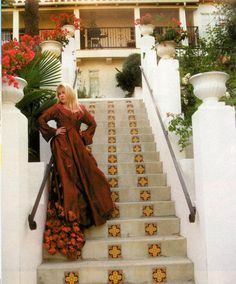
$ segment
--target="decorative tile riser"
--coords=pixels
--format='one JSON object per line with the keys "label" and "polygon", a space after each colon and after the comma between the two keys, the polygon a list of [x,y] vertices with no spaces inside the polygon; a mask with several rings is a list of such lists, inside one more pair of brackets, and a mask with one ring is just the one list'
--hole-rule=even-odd
{"label": "decorative tile riser", "polygon": [[93,153],[98,152],[118,153],[121,152],[135,152],[133,153],[145,152],[156,151],[156,147],[155,143],[151,142],[144,142],[141,144],[124,143],[118,144],[119,143],[113,144],[94,144],[91,146],[92,150]]}
{"label": "decorative tile riser", "polygon": [[127,119],[123,118],[122,120],[118,120],[112,121],[110,121],[115,123],[109,124],[107,120],[109,119],[106,116],[104,119],[100,121],[95,118],[97,123],[97,125],[96,132],[103,128],[107,129],[112,128],[112,125],[114,125],[114,128],[122,128],[126,127],[130,129],[133,128],[146,128],[150,127],[150,125],[149,121],[145,120],[133,121],[128,120],[128,117]]}
{"label": "decorative tile riser", "polygon": [[139,174],[143,173],[148,174],[162,173],[162,162],[156,161],[158,162],[153,163],[149,162],[144,163],[137,163],[136,165],[133,163],[118,163],[117,165],[103,164],[98,164],[99,168],[106,174],[111,174],[113,169],[117,169],[117,172],[120,174]]}
{"label": "decorative tile riser", "polygon": [[[99,153],[97,152],[93,154],[99,164],[104,163],[117,163],[117,162],[122,163],[126,162],[128,163],[139,162],[145,161],[143,162],[159,161],[159,153],[157,152],[150,152],[130,153],[119,153],[115,154],[111,153],[104,152],[106,153]],[[114,157],[116,157],[117,161],[115,162]]]}
{"label": "decorative tile riser", "polygon": [[[130,134],[136,135],[137,134],[152,134],[152,131],[150,127],[143,127],[137,128],[137,131],[128,127],[119,127],[115,128],[114,129],[116,133],[115,135]],[[100,127],[96,129],[95,136],[98,135],[106,135],[106,138],[108,133],[108,128],[104,127]],[[112,129],[111,127],[110,129]]]}
{"label": "decorative tile riser", "polygon": [[[124,143],[125,140],[128,144],[129,143],[133,140],[131,140],[132,136],[130,134],[126,134],[122,135],[123,134],[119,135],[115,135],[114,138],[116,139],[116,143]],[[135,135],[139,140],[140,143],[145,142],[154,142],[154,138],[152,134],[144,134],[140,135]],[[93,142],[93,144],[109,143],[108,142],[108,137],[106,136],[101,136],[95,135]]]}
{"label": "decorative tile riser", "polygon": [[179,234],[179,222],[178,218],[172,217],[145,217],[137,219],[126,219],[112,220],[108,221],[105,225],[98,227],[93,227],[85,231],[86,239],[97,238],[105,238],[109,237],[114,238],[120,238],[118,237],[110,237],[108,231],[114,226],[119,225],[120,229],[120,237],[128,237],[145,236],[148,234],[145,230],[145,227],[149,224],[153,224],[157,227],[157,231],[149,230],[152,234],[156,234],[157,236],[172,235]]}
{"label": "decorative tile riser", "polygon": [[127,216],[130,218],[148,217],[153,216],[153,217],[168,216],[174,216],[175,214],[175,207],[173,202],[171,201],[157,201],[153,202],[137,202],[129,203],[131,202],[125,203],[117,202],[116,205],[118,209],[114,211],[114,220],[119,220],[119,218],[126,218]]}
{"label": "decorative tile riser", "polygon": [[115,125],[120,127],[124,127],[124,124],[132,128],[133,128],[135,123],[136,123],[138,127],[150,127],[150,123],[147,117],[145,118],[140,118],[135,115],[135,117],[131,117],[131,118],[127,115],[123,114],[121,115],[111,114],[113,115],[105,114],[104,113],[104,117],[101,116],[97,118],[95,117],[97,123],[97,127],[99,127],[102,125],[108,125],[109,122],[115,122]]}
{"label": "decorative tile riser", "polygon": [[120,202],[139,201],[147,200],[152,201],[166,201],[170,200],[171,196],[170,189],[169,187],[160,186],[158,187],[148,187],[147,189],[139,188],[132,188],[128,189],[124,188],[118,188],[112,189],[112,191],[116,197],[118,197],[119,198],[115,200],[119,200]]}
{"label": "decorative tile riser", "polygon": [[128,187],[126,188],[133,187],[139,187],[146,188],[149,186],[165,186],[166,184],[166,174],[155,174],[139,175],[135,174],[133,175],[129,174],[126,174],[122,175],[115,175],[117,176],[109,175],[107,177],[109,182],[112,188],[121,187]]}
{"label": "decorative tile riser", "polygon": [[[157,261],[152,263],[145,264],[145,261],[130,261],[127,265],[127,262],[117,261],[109,262],[109,265],[105,263],[87,262],[70,263],[58,265],[58,269],[44,270],[43,267],[38,271],[38,284],[64,284],[63,280],[64,278],[64,273],[68,271],[79,271],[79,284],[108,284],[108,275],[109,271],[122,271],[123,277],[123,282],[110,282],[114,283],[137,284],[158,283],[153,281],[153,269],[161,268],[166,270],[167,284],[173,281],[178,281],[182,280],[185,281],[192,280],[193,270],[193,265],[189,261],[181,259],[183,261],[173,261],[173,263],[168,263],[164,260]],[[101,267],[96,266],[101,264]]]}
{"label": "decorative tile riser", "polygon": [[107,112],[107,110],[106,110],[100,112],[96,111],[91,113],[94,117],[96,121],[101,121],[99,120],[107,121],[109,115],[112,116],[116,115],[115,116],[117,119],[117,121],[121,120],[132,121],[137,120],[135,121],[144,120],[148,121],[147,115],[146,113],[142,113],[134,112],[135,113],[130,115],[126,112],[117,110],[113,110],[115,111],[111,113]]}
{"label": "decorative tile riser", "polygon": [[[182,237],[175,237],[158,238],[146,237],[146,239],[140,240],[140,238],[121,239],[111,240],[88,240],[83,248],[82,255],[82,260],[94,260],[123,259],[145,259],[165,257],[178,256],[186,256],[186,239]],[[44,261],[66,261],[67,259],[59,253],[54,256],[50,255],[47,251],[44,250]],[[158,245],[161,251],[152,250],[152,245]]]}

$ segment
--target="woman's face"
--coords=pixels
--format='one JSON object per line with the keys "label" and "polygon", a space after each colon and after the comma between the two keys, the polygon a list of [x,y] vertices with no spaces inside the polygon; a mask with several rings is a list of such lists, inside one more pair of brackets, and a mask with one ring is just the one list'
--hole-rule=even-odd
{"label": "woman's face", "polygon": [[57,94],[58,98],[60,102],[60,103],[65,104],[66,104],[67,100],[66,93],[65,94],[65,89],[66,88],[62,87],[58,89]]}

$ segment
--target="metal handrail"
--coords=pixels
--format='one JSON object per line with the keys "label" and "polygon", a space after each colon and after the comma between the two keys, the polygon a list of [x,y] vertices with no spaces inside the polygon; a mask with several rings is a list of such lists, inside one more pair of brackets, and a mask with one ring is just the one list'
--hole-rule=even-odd
{"label": "metal handrail", "polygon": [[141,69],[141,71],[146,83],[149,91],[151,95],[152,100],[155,106],[156,113],[157,113],[161,126],[163,132],[172,158],[177,174],[181,184],[186,201],[190,212],[189,217],[190,224],[195,222],[196,210],[196,208],[193,204],[191,200],[190,196],[188,192],[186,184],[183,177],[182,173],[180,169],[175,155],[171,144],[168,135],[168,131],[166,131],[165,127],[163,122],[158,108],[155,103],[155,100],[153,95],[153,91],[148,81],[145,73],[142,67],[140,67]]}
{"label": "metal handrail", "polygon": [[[35,203],[31,212],[32,213],[28,215],[28,220],[30,229],[32,230],[36,230],[37,228],[37,224],[35,220],[34,220],[38,207],[39,203],[43,193],[45,186],[51,170],[53,163],[53,157],[52,155],[49,162],[47,165],[43,179],[37,196]],[[73,84],[73,88],[75,88],[76,83],[78,74],[78,70],[76,68],[75,72],[75,76]]]}
{"label": "metal handrail", "polygon": [[40,187],[39,192],[35,201],[35,203],[31,212],[28,217],[29,226],[31,230],[35,230],[37,228],[37,224],[35,220],[34,219],[36,213],[38,208],[39,203],[43,193],[48,177],[50,173],[53,162],[53,157],[51,156],[49,163],[47,165],[43,179]]}

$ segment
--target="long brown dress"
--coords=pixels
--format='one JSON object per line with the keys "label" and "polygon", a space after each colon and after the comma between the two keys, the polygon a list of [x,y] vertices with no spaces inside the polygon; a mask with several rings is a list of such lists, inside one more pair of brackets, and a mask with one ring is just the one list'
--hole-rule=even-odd
{"label": "long brown dress", "polygon": [[[83,246],[85,242],[83,233],[83,229],[91,226],[104,224],[111,215],[114,207],[111,197],[110,186],[104,174],[97,166],[96,161],[91,153],[87,150],[86,145],[92,144],[92,140],[96,127],[96,123],[92,115],[86,110],[85,106],[81,105],[81,111],[75,112],[74,113],[64,107],[61,103],[57,103],[42,114],[38,120],[41,132],[46,141],[51,140],[51,148],[54,160],[54,167],[52,175],[51,186],[48,205],[46,226],[44,236],[44,246],[52,255],[58,251],[70,258],[77,258],[80,254],[80,250]],[[56,135],[56,129],[51,127],[46,123],[51,120],[55,120],[57,124],[57,128],[62,127],[66,127],[66,134]],[[82,122],[88,126],[86,130],[82,131],[80,129]]]}

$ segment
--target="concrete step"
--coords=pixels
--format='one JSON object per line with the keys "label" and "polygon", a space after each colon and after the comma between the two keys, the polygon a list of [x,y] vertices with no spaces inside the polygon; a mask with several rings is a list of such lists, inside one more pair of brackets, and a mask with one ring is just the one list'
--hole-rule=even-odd
{"label": "concrete step", "polygon": [[152,134],[152,130],[151,127],[143,127],[135,128],[125,127],[107,128],[105,125],[104,127],[100,126],[102,127],[97,127],[95,134],[96,135],[103,135],[101,136],[107,135],[111,136],[115,135],[126,134],[134,135],[141,134]]}
{"label": "concrete step", "polygon": [[154,235],[162,236],[167,235],[174,235],[179,234],[179,219],[174,216],[168,216],[166,217],[153,217],[131,218],[120,218],[116,220],[110,220],[105,224],[101,226],[96,227],[92,227],[85,232],[86,239],[99,238],[105,238],[109,237],[113,238],[126,237],[147,236]]}
{"label": "concrete step", "polygon": [[149,216],[156,217],[167,216],[171,216],[175,215],[175,209],[174,202],[170,201],[142,201],[138,202],[117,202],[115,203],[116,207],[114,211],[113,212],[113,219],[119,220],[120,218],[124,218],[128,217],[130,218],[134,218],[151,217]]}
{"label": "concrete step", "polygon": [[[164,257],[177,256],[186,256],[186,239],[180,236],[173,236],[157,237],[151,236],[147,237],[120,238],[115,240],[111,239],[94,239],[88,240],[83,248],[82,253],[82,260],[95,260],[118,259],[142,259],[159,257],[164,256]],[[49,262],[62,261],[68,260],[65,257],[58,253],[52,256],[44,249],[44,257],[43,255],[44,262],[51,261]]]}
{"label": "concrete step", "polygon": [[110,153],[127,152],[135,152],[133,153],[156,151],[156,146],[154,142],[145,142],[141,143],[126,143],[106,144],[93,144],[90,146],[92,150],[93,154],[95,152],[106,152]]}
{"label": "concrete step", "polygon": [[112,189],[113,188],[122,187],[127,188],[138,187],[147,188],[150,186],[165,186],[166,184],[166,174],[162,173],[158,174],[144,174],[146,175],[140,174],[141,175],[133,174],[134,175],[128,174],[120,174],[115,176],[113,175],[107,175],[108,181]]}
{"label": "concrete step", "polygon": [[105,164],[98,164],[98,166],[104,173],[108,175],[125,174],[149,174],[162,173],[163,171],[162,162],[158,161],[157,162],[153,162],[139,163],[136,164],[132,163],[119,163],[115,165],[111,165],[107,163]]}
{"label": "concrete step", "polygon": [[153,134],[146,134],[132,135],[131,137],[130,133],[128,134],[119,134],[112,136],[106,137],[108,136],[101,136],[95,135],[93,139],[93,144],[104,143],[124,143],[125,140],[127,143],[131,143],[154,142],[154,139]]}
{"label": "concrete step", "polygon": [[109,119],[106,115],[102,120],[101,117],[98,119],[95,117],[97,125],[96,131],[99,131],[97,130],[104,127],[108,128],[117,127],[115,128],[124,127],[134,128],[145,127],[150,127],[150,123],[149,120],[145,119],[137,120],[130,120],[122,114],[122,116],[119,116],[119,118],[115,120],[113,120]]}
{"label": "concrete step", "polygon": [[182,283],[193,280],[193,265],[186,257],[160,257],[155,259],[133,260],[124,260],[84,261],[53,263],[44,263],[39,266],[37,272],[38,284],[64,284],[65,272],[77,272],[79,276],[79,284],[101,284],[114,283],[137,284],[158,283],[163,282],[171,284],[178,283]]}
{"label": "concrete step", "polygon": [[104,163],[109,163],[113,164],[127,162],[133,162],[137,163],[144,162],[158,161],[159,159],[159,153],[157,152],[150,152],[130,153],[126,152],[122,153],[113,153],[115,154],[105,152],[105,153],[94,152],[93,154],[95,158],[99,164]]}
{"label": "concrete step", "polygon": [[170,200],[171,197],[170,188],[166,186],[158,186],[158,187],[138,188],[128,188],[130,189],[124,188],[117,188],[111,189],[112,194],[112,198],[114,202],[118,202],[118,201],[122,202],[139,201],[166,201]]}

